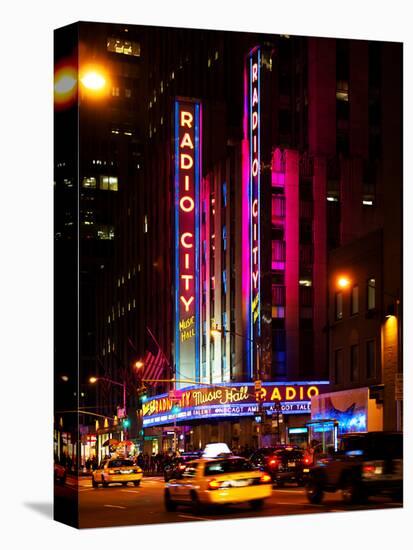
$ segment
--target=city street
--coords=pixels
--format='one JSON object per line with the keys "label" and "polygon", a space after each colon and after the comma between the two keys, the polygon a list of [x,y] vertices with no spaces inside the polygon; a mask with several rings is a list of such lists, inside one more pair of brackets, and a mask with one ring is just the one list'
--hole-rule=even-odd
{"label": "city street", "polygon": [[[145,477],[140,487],[115,485],[105,488],[93,489],[89,478],[80,478],[79,485],[79,499],[80,527],[85,528],[173,522],[227,519],[327,512],[339,512],[353,510],[387,509],[401,507],[401,503],[394,502],[384,497],[371,498],[366,504],[350,507],[342,502],[340,493],[327,494],[322,505],[313,505],[308,503],[304,488],[291,485],[280,489],[275,488],[271,497],[261,511],[253,511],[245,505],[207,510],[199,515],[194,515],[190,509],[185,507],[179,507],[176,512],[169,513],[164,510],[163,495],[164,482],[162,477]],[[75,477],[69,477],[64,487],[56,486],[57,495],[63,496],[76,491],[76,481]]]}

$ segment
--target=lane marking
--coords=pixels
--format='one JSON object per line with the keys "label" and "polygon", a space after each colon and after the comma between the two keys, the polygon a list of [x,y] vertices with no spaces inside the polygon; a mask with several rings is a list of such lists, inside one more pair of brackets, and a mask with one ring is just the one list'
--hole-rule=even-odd
{"label": "lane marking", "polygon": [[135,493],[140,493],[142,492],[138,490],[128,489],[121,489],[122,492]]}
{"label": "lane marking", "polygon": [[209,521],[214,518],[205,517],[201,517],[192,515],[178,514],[178,517],[193,519],[203,520],[205,521]]}
{"label": "lane marking", "polygon": [[128,507],[122,506],[108,504],[104,504],[106,505],[102,505],[105,507],[121,509],[125,509]]}
{"label": "lane marking", "polygon": [[289,489],[275,489],[273,490],[277,492],[275,493],[286,493],[291,494],[304,495],[305,493],[305,491],[300,490],[300,491],[292,489],[288,490]]}

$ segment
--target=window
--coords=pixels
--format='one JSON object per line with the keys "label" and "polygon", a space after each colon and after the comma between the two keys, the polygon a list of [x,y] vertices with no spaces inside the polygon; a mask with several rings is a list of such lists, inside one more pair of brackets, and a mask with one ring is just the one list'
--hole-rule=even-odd
{"label": "window", "polygon": [[356,286],[353,286],[351,296],[351,315],[354,315],[359,313],[359,288],[356,284]]}
{"label": "window", "polygon": [[127,98],[131,98],[132,93],[131,90],[132,89],[125,88],[125,97]]}
{"label": "window", "polygon": [[96,188],[96,178],[94,177],[84,177],[82,181],[82,187],[87,188]]}
{"label": "window", "polygon": [[148,231],[148,218],[146,214],[144,217],[144,233],[147,233]]}
{"label": "window", "polygon": [[115,97],[119,97],[120,93],[119,87],[112,87],[112,96]]}
{"label": "window", "polygon": [[352,345],[350,349],[350,380],[353,382],[358,380],[359,378],[359,346],[357,345]]}
{"label": "window", "polygon": [[337,349],[334,353],[334,378],[335,384],[339,384],[341,382],[343,367],[343,350],[341,349]]}
{"label": "window", "polygon": [[342,320],[343,318],[343,296],[342,292],[337,292],[335,296],[335,319],[338,320]]}
{"label": "window", "polygon": [[114,226],[102,225],[97,227],[97,238],[101,240],[113,240],[114,238]]}
{"label": "window", "polygon": [[367,306],[368,310],[370,310],[375,309],[376,305],[376,282],[375,278],[369,278],[367,282]]}
{"label": "window", "polygon": [[102,176],[104,175],[100,176],[100,183],[99,187],[101,190],[105,190],[118,191],[118,177],[116,176]]}
{"label": "window", "polygon": [[374,378],[376,374],[376,368],[375,361],[376,363],[375,350],[375,342],[376,341],[372,340],[366,342],[366,374],[367,378]]}
{"label": "window", "polygon": [[107,41],[107,51],[119,54],[129,55],[139,57],[140,55],[140,45],[138,42],[126,40],[120,38],[110,37]]}

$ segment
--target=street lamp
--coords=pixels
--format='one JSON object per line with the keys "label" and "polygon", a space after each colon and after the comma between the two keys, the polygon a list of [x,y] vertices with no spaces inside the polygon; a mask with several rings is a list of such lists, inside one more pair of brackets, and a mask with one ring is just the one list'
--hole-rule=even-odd
{"label": "street lamp", "polygon": [[114,385],[121,386],[123,389],[123,409],[125,416],[126,414],[126,384],[125,382],[121,383],[110,379],[105,377],[91,377],[90,376],[89,381],[92,385],[98,381],[105,381],[110,383]]}

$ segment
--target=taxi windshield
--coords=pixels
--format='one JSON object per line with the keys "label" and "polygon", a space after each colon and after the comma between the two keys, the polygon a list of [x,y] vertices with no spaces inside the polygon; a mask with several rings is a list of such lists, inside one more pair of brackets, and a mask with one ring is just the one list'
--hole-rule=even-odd
{"label": "taxi windshield", "polygon": [[230,473],[246,472],[254,469],[251,463],[244,459],[227,459],[223,460],[216,460],[212,462],[208,462],[205,467],[205,475],[212,475]]}

